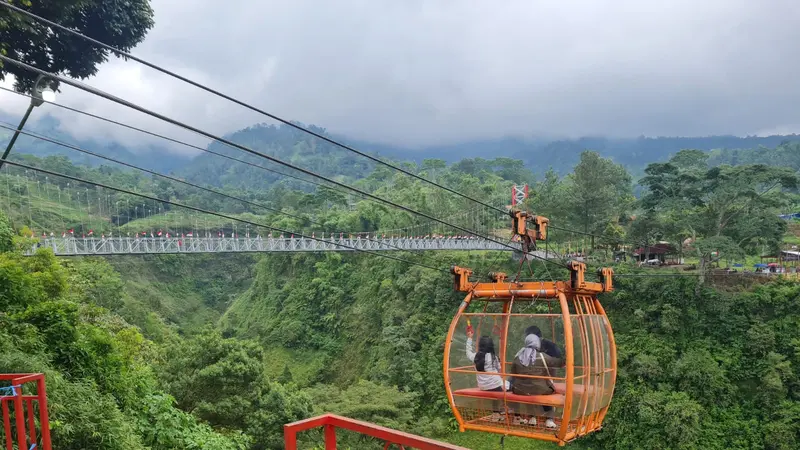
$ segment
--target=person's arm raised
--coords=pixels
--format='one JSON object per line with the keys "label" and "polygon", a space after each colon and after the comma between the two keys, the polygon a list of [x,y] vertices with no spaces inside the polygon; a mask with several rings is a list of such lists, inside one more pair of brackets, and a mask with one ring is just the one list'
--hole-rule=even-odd
{"label": "person's arm raised", "polygon": [[465,348],[466,346],[466,355],[469,360],[474,362],[474,361],[476,354],[474,350],[472,336],[473,335],[468,333]]}

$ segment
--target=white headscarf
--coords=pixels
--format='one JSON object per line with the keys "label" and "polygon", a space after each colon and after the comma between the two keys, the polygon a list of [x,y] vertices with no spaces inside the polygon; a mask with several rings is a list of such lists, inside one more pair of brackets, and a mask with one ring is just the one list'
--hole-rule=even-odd
{"label": "white headscarf", "polygon": [[540,350],[541,344],[540,338],[534,334],[528,334],[525,339],[525,346],[514,356],[520,359],[521,364],[527,367],[534,363],[538,355],[538,350]]}

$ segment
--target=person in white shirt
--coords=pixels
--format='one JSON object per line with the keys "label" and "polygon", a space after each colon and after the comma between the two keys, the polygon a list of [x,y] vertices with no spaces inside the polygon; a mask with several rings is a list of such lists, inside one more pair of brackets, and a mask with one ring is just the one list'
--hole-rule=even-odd
{"label": "person in white shirt", "polygon": [[[504,381],[503,377],[499,375],[501,367],[499,359],[495,352],[493,339],[489,336],[481,336],[478,343],[478,352],[473,351],[473,337],[474,333],[470,329],[467,333],[466,350],[466,355],[474,364],[478,373],[477,378],[478,389],[485,391],[494,391],[499,392],[510,391],[510,381]],[[506,410],[499,413],[496,412],[491,415],[490,420],[494,422],[506,421]],[[495,410],[501,409],[499,405],[495,405]]]}
{"label": "person in white shirt", "polygon": [[[468,331],[466,346],[466,355],[475,365],[477,371],[482,373],[477,374],[477,381],[479,390],[503,392],[503,378],[499,375],[495,375],[500,372],[500,363],[495,351],[493,339],[489,336],[481,336],[478,343],[478,349],[477,354],[473,349],[473,333]],[[509,388],[508,381],[505,388]]]}

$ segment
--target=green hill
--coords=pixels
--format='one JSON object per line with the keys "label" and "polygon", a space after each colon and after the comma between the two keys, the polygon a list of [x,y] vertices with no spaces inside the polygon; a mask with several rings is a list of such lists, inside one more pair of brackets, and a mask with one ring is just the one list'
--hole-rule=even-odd
{"label": "green hill", "polygon": [[[29,224],[39,231],[72,227],[80,232],[125,233],[162,227],[172,231],[212,218],[190,217],[160,201],[139,205],[136,198],[5,169],[0,175],[1,206],[12,219],[15,233],[0,214],[0,371],[47,371],[57,449],[280,448],[282,424],[326,410],[479,449],[497,448],[499,436],[455,432],[442,382],[442,346],[448,325],[463,295],[453,292],[447,269],[452,263],[472,267],[477,275],[499,270],[514,274],[520,267],[506,252],[396,253],[401,258],[443,268],[442,272],[374,256],[349,254],[193,255],[58,259],[44,250],[29,258],[10,250],[11,234],[18,248],[30,248]],[[739,292],[690,278],[618,278],[616,291],[602,298],[616,335],[619,354],[618,384],[604,431],[570,445],[585,448],[794,448],[800,441],[798,350],[800,284],[781,280]],[[739,193],[724,205],[734,211],[749,195],[748,178],[736,178],[738,169],[681,165],[691,152],[670,163],[652,168],[647,202],[633,202],[630,178],[621,167],[592,153],[583,154],[575,172],[562,179],[552,174],[538,185],[530,204],[565,226],[605,230],[592,256],[601,262],[605,251],[641,233],[649,238],[653,230],[627,218],[633,213],[657,214],[659,230],[669,236],[681,236],[680,221],[706,217],[720,202],[705,208],[693,188],[708,188],[706,195]],[[328,230],[389,230],[412,225],[429,227],[421,233],[447,232],[398,211],[363,200],[283,187],[283,199],[273,200],[269,192],[225,182],[226,192],[274,204],[309,219],[299,222],[113,167],[78,167],[62,157],[17,156],[30,164],[263,221],[296,229],[312,229],[312,219]],[[349,174],[363,189],[468,227],[487,231],[507,228],[509,220],[388,170],[375,168],[358,176],[359,169]],[[513,180],[534,178],[521,162],[499,157],[493,160],[469,159],[448,166],[442,161],[427,161],[410,169],[495,205],[505,205]],[[772,216],[790,189],[761,196],[765,203],[746,203],[752,216]],[[721,235],[753,237],[752,224],[739,215]],[[536,278],[563,278],[566,271],[538,263],[531,265]],[[508,438],[506,449],[555,448],[548,444]],[[576,244],[575,237],[556,229],[551,245]],[[685,198],[694,200],[690,216],[668,209]],[[366,448],[373,444],[344,437],[339,445]],[[778,220],[768,237],[777,245],[784,223]],[[756,252],[757,246],[743,244],[739,250],[726,247],[724,251]],[[308,435],[303,448],[318,446],[318,435]],[[706,239],[706,225],[695,219],[692,224]],[[763,176],[755,167],[743,167],[744,175]],[[206,226],[229,229],[234,225],[223,220]],[[631,263],[621,263],[617,272],[637,271]]]}
{"label": "green hill", "polygon": [[[134,164],[153,170],[165,173],[171,172],[187,164],[191,159],[190,155],[177,153],[173,150],[163,146],[149,145],[134,150],[123,144],[106,139],[99,140],[89,139],[77,139],[69,133],[68,124],[63,127],[59,120],[47,113],[43,118],[36,120],[32,119],[26,125],[24,131],[38,134],[50,139],[66,143],[99,154],[117,159],[127,163]],[[38,157],[57,156],[67,156],[71,161],[82,165],[97,166],[103,162],[99,159],[28,135],[20,134],[12,152],[33,155]],[[0,127],[0,147],[5,148],[14,132]],[[0,112],[0,120],[16,129],[19,118],[7,116]]]}
{"label": "green hill", "polygon": [[[493,159],[502,157],[520,160],[539,177],[551,168],[560,174],[568,174],[578,162],[583,151],[592,150],[621,164],[638,178],[649,163],[665,161],[682,149],[695,149],[711,152],[712,160],[727,163],[766,161],[770,164],[780,165],[770,148],[794,148],[800,140],[798,135],[758,137],[754,136],[662,137],[616,138],[590,137],[556,140],[511,137],[411,148],[395,145],[369,143],[331,134],[323,128],[308,124],[310,130],[349,144],[362,151],[392,160],[421,162],[425,159],[440,159],[453,163],[469,158]],[[205,153],[178,154],[174,148],[153,146],[133,150],[117,142],[73,139],[56,118],[48,115],[27,129],[108,156],[164,173],[175,173],[192,181],[243,189],[257,190],[271,187],[280,179],[278,175]],[[375,168],[374,163],[288,126],[258,124],[226,135],[229,140],[341,181],[351,181],[368,176]],[[65,148],[22,135],[15,146],[15,152],[40,156],[67,156],[74,162],[86,165],[99,165],[101,161]],[[306,178],[292,170],[215,142],[208,146],[209,150]],[[310,190],[309,184],[283,179],[280,185],[293,189]],[[0,133],[0,146],[10,138],[10,132],[3,129]],[[15,118],[0,116],[0,120],[13,123]]]}

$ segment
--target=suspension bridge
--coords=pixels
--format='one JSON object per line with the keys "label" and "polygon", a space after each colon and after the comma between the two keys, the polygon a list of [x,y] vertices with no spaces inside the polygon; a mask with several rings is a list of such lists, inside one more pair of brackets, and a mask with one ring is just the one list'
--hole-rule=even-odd
{"label": "suspension bridge", "polygon": [[[185,236],[155,237],[110,237],[43,237],[27,252],[29,256],[41,248],[51,249],[57,256],[78,256],[144,254],[217,253],[285,252],[378,251],[477,251],[481,250],[502,251],[521,251],[519,244],[513,242],[506,246],[493,241],[477,237],[382,237],[366,238],[361,236],[347,237],[309,238],[305,237],[189,237]],[[536,251],[535,255],[543,258],[549,256],[543,251]],[[549,257],[556,257],[552,252]]]}
{"label": "suspension bridge", "polygon": [[[229,220],[174,207],[168,209],[162,202],[120,196],[114,192],[39,176],[35,172],[7,167],[0,177],[5,192],[3,209],[11,215],[19,228],[24,225],[35,242],[26,253],[31,255],[41,248],[51,249],[56,256],[95,256],[112,255],[281,252],[342,252],[365,251],[371,252],[424,251],[498,251],[521,252],[521,244],[498,237],[490,237],[500,224],[479,207],[449,216],[450,220],[465,224],[476,231],[476,235],[457,234],[433,223],[425,223],[373,232],[306,232],[295,235],[273,233],[266,227],[243,224],[233,217]],[[557,257],[542,251],[531,257]]]}

